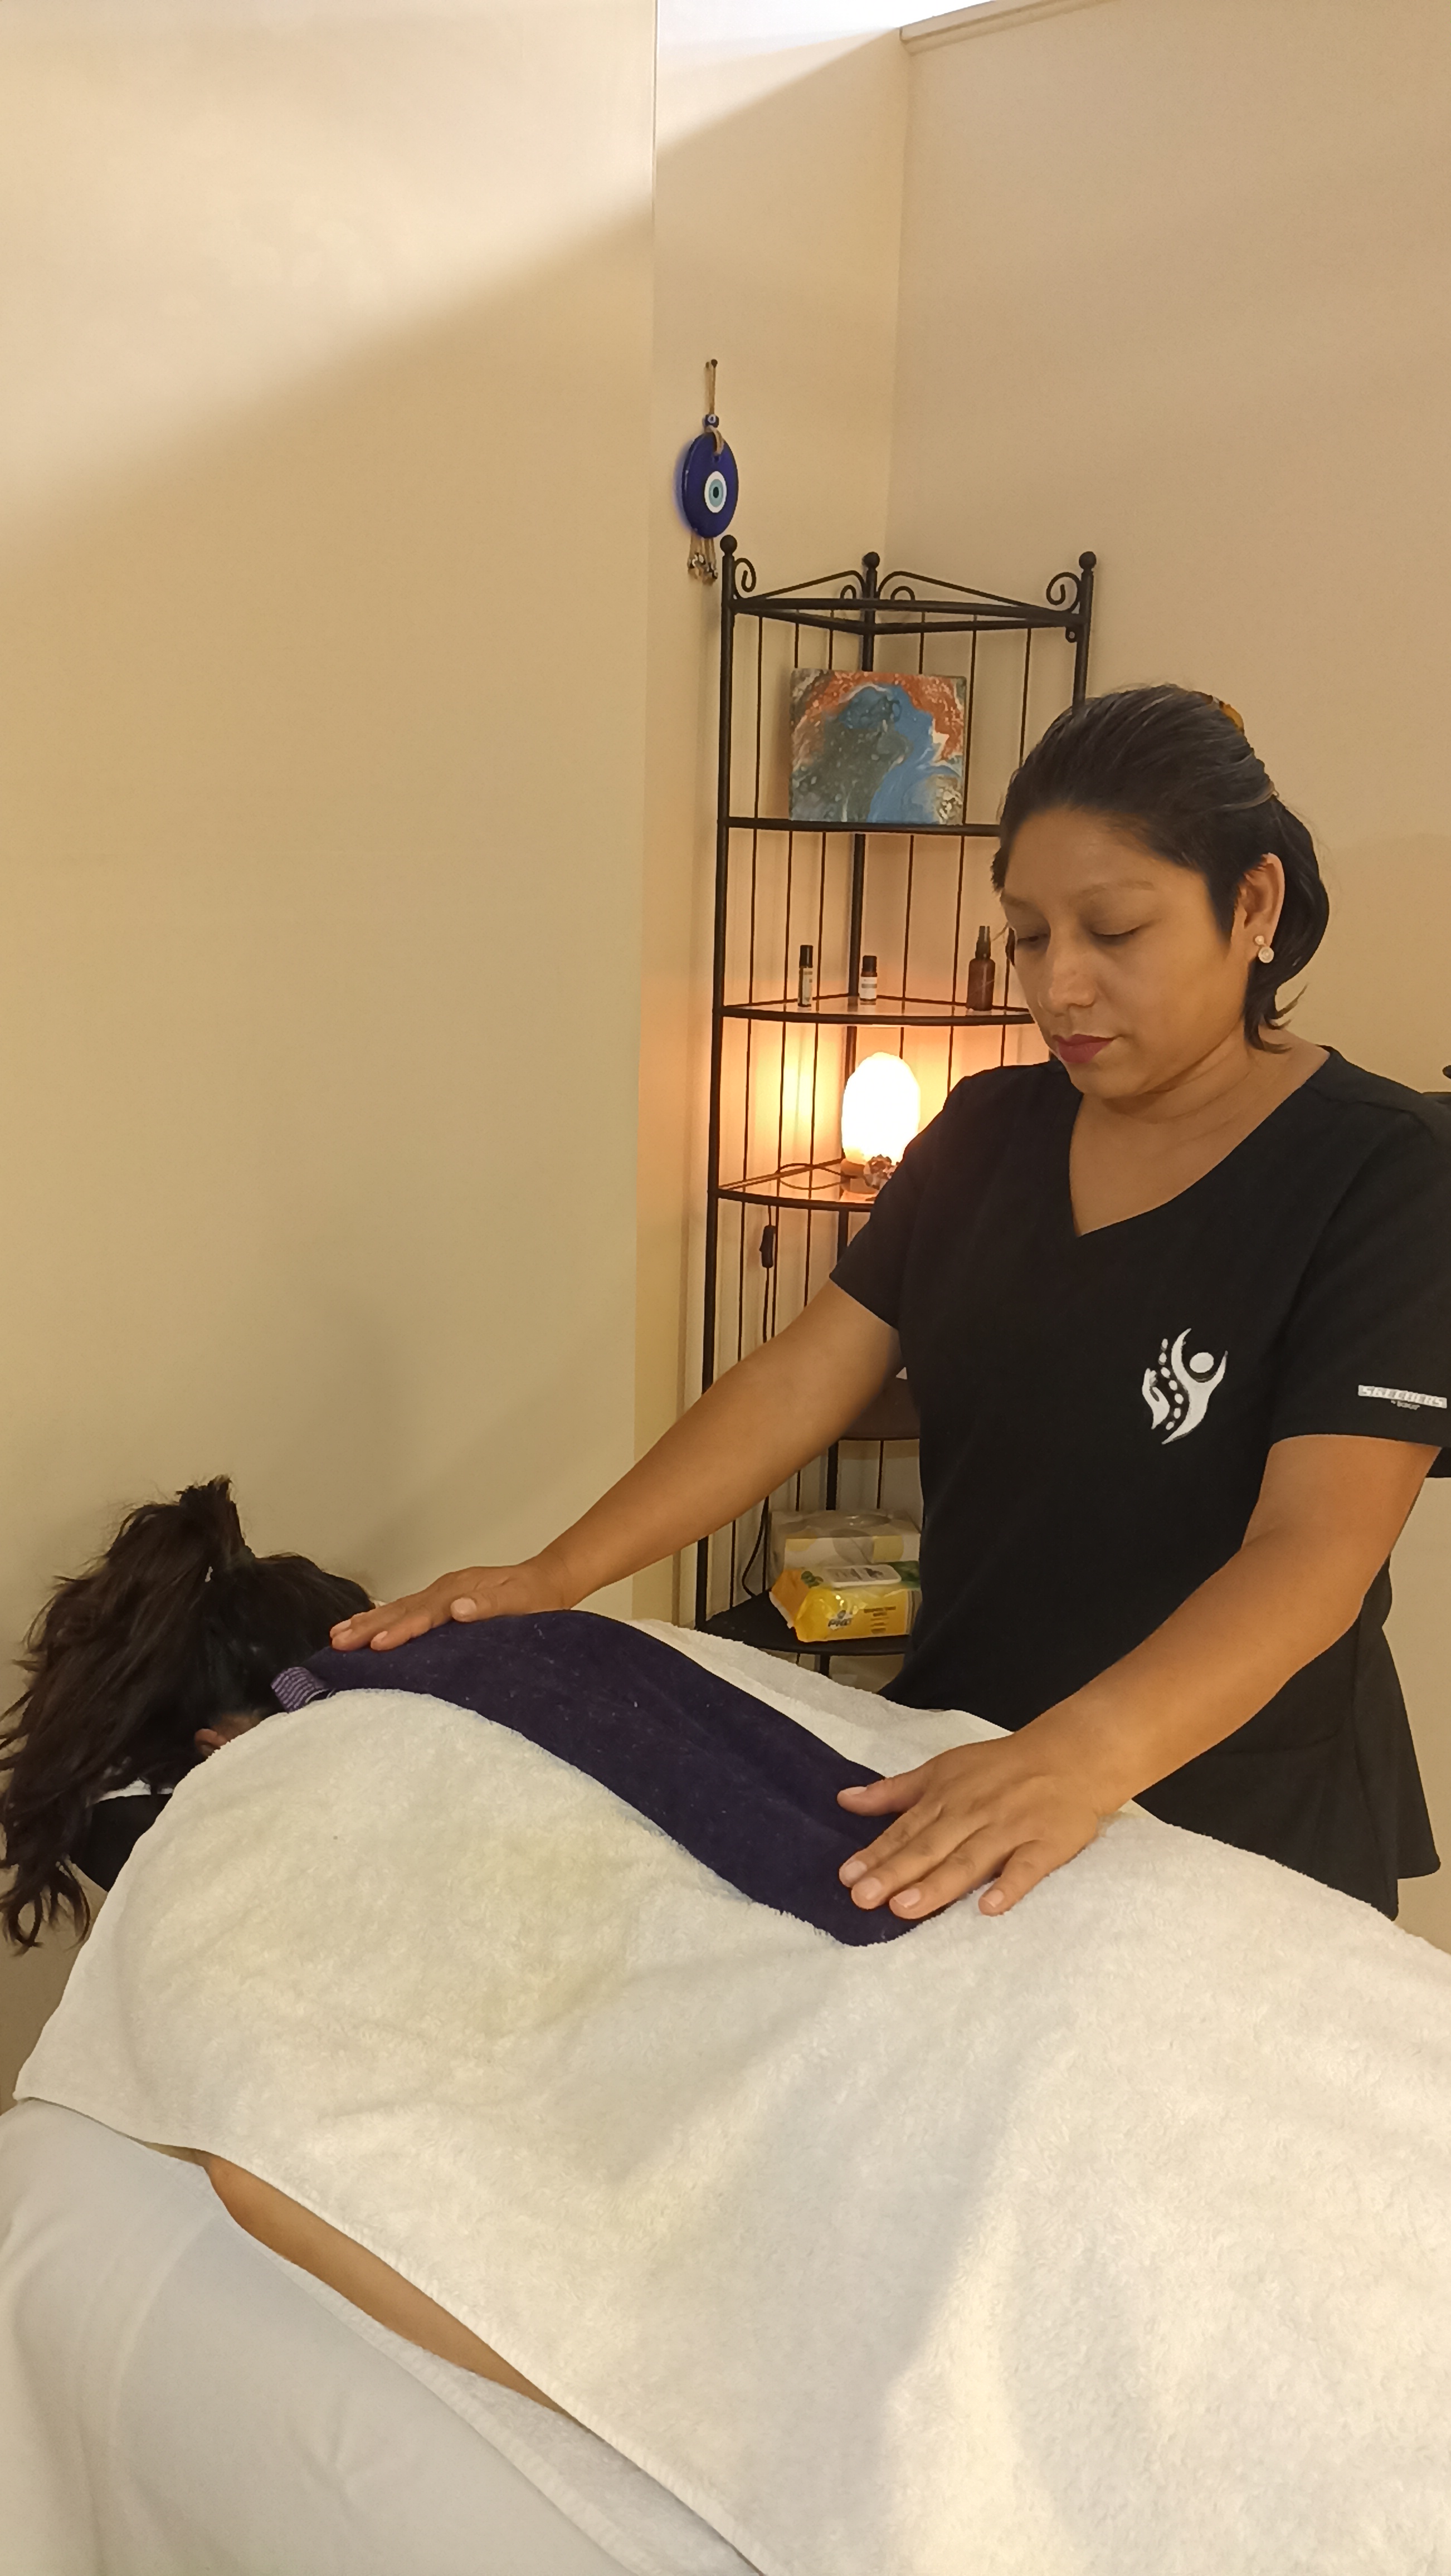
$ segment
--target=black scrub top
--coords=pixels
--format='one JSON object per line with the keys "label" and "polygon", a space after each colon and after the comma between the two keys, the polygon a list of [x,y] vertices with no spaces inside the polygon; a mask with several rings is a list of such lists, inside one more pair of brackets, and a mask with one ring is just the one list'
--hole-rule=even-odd
{"label": "black scrub top", "polygon": [[138,1789],[106,1796],[92,1806],[80,1839],[69,1858],[93,1883],[110,1892],[140,1838],[164,1812],[170,1793]]}
{"label": "black scrub top", "polygon": [[[922,1607],[903,1670],[886,1695],[914,1707],[961,1707],[1015,1729],[1092,1679],[1140,1643],[1240,1547],[1274,1442],[1313,1433],[1441,1444],[1451,1439],[1451,1116],[1437,1104],[1331,1056],[1212,1171],[1162,1207],[1079,1237],[1070,1211],[1069,1144],[1079,1097],[1057,1061],[968,1078],[914,1143],[832,1275],[841,1288],[896,1330],[921,1419]],[[1230,1737],[1142,1794],[1158,1817],[1274,1858],[1395,1914],[1398,1881],[1439,1867],[1397,1675],[1382,1631],[1391,1591],[1382,1571],[1353,1626]]]}

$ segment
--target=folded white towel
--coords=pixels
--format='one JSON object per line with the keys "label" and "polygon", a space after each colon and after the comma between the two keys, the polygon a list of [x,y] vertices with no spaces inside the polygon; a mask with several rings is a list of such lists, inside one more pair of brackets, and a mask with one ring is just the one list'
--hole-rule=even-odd
{"label": "folded white towel", "polygon": [[[120,1881],[19,2087],[153,2141],[215,2150],[273,2182],[396,2266],[721,2531],[767,2576],[1451,2576],[1451,1961],[1310,1881],[1129,1812],[1003,1921],[963,1904],[897,1942],[855,1950],[740,1898],[617,1800],[523,1740],[442,1703],[381,1691],[273,1720],[186,1779]],[[676,1640],[859,1759],[893,1769],[982,1727],[900,1711],[704,1641]]]}

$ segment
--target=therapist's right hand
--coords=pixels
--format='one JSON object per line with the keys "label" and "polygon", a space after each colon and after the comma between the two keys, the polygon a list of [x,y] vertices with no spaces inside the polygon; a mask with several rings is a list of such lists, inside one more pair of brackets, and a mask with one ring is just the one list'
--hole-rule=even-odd
{"label": "therapist's right hand", "polygon": [[451,1620],[463,1622],[573,1607],[573,1601],[565,1576],[547,1552],[518,1566],[484,1568],[474,1567],[446,1573],[423,1590],[350,1617],[330,1630],[332,1646],[346,1652],[365,1646],[386,1651]]}

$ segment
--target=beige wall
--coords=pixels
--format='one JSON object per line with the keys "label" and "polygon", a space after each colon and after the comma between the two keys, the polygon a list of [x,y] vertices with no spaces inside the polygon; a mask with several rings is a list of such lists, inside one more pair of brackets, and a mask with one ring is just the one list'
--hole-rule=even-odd
{"label": "beige wall", "polygon": [[[11,0],[0,25],[0,687],[5,1264],[0,1607],[7,1639],[127,1501],[229,1467],[260,1545],[298,1544],[391,1587],[462,1553],[513,1555],[567,1519],[672,1417],[696,1367],[716,599],[688,580],[667,470],[699,416],[701,361],[714,354],[745,492],[737,531],[768,582],[825,570],[870,546],[1006,588],[1096,545],[1105,563],[1095,679],[1178,672],[1229,694],[1323,838],[1338,918],[1301,1024],[1412,1083],[1432,1083],[1451,1046],[1440,981],[1451,922],[1439,693],[1445,560],[1445,20],[1440,0],[1126,0],[1014,19],[928,53],[868,45],[684,54],[665,63],[651,272],[648,1]],[[1395,1634],[1444,1840],[1451,1846],[1445,1611],[1451,1494],[1428,1494],[1399,1553]],[[0,2097],[65,1963],[54,1951],[0,1971]],[[1406,1919],[1451,1944],[1451,1873],[1410,1899]],[[640,1609],[670,1606],[669,1568],[635,1587]]]}
{"label": "beige wall", "polygon": [[[636,1436],[641,1450],[661,1434],[699,1383],[700,1289],[697,1260],[703,1184],[713,868],[718,597],[686,574],[687,536],[671,500],[672,464],[701,421],[703,361],[718,358],[721,417],[741,467],[742,499],[734,533],[767,587],[848,565],[885,540],[907,63],[895,36],[856,46],[667,53],[662,57],[656,202],[648,771],[643,937]],[[636,1582],[640,1614],[672,1616],[674,1568],[662,1565]]]}
{"label": "beige wall", "polygon": [[[8,8],[0,35],[0,584],[0,805],[5,897],[0,1023],[6,1259],[0,1278],[0,1635],[14,1641],[56,1572],[85,1558],[123,1504],[228,1469],[258,1547],[298,1546],[383,1588],[539,1543],[627,1465],[633,1438],[635,1148],[649,403],[652,0],[270,5],[270,0],[50,0]],[[0,1961],[0,2091],[54,1969]]]}
{"label": "beige wall", "polygon": [[[1100,688],[1165,675],[1210,688],[1238,705],[1283,790],[1318,833],[1336,916],[1296,1021],[1305,1033],[1417,1088],[1435,1087],[1451,1054],[1451,793],[1445,761],[1445,601],[1451,586],[1445,455],[1451,399],[1450,19],[1441,0],[1105,0],[1100,5],[1002,21],[913,54],[890,546],[992,586],[1012,586],[1028,567],[1097,548],[1103,565],[1091,680]],[[1451,1492],[1442,1484],[1424,1495],[1398,1556],[1394,1633],[1448,1868],[1408,1894],[1404,1919],[1451,1948]]]}

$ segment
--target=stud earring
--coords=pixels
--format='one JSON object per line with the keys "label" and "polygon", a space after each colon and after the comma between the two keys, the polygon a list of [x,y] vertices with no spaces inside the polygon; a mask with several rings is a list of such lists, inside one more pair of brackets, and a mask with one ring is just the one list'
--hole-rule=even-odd
{"label": "stud earring", "polygon": [[1271,944],[1261,935],[1257,935],[1255,941],[1257,963],[1262,966],[1267,966],[1273,963],[1275,953]]}

